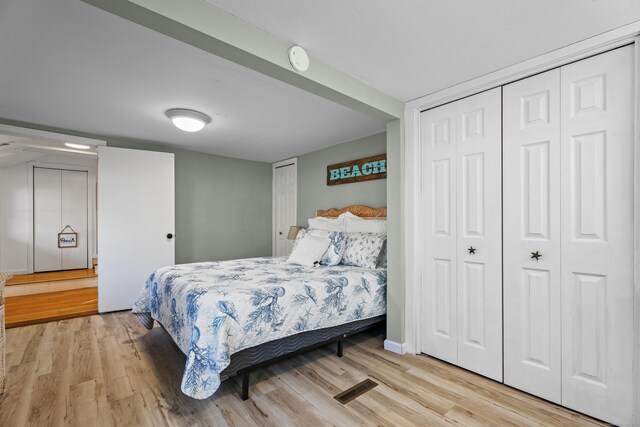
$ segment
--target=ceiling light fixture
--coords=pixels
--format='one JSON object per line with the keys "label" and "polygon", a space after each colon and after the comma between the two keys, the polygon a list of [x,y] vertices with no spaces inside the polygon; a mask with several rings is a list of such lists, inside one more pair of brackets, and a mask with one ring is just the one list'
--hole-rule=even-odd
{"label": "ceiling light fixture", "polygon": [[165,114],[177,128],[186,132],[196,132],[202,130],[205,126],[207,124],[211,122],[211,118],[205,114],[197,111],[185,109],[169,109]]}
{"label": "ceiling light fixture", "polygon": [[82,144],[70,143],[64,143],[64,145],[70,148],[76,149],[87,150],[91,149],[91,146]]}

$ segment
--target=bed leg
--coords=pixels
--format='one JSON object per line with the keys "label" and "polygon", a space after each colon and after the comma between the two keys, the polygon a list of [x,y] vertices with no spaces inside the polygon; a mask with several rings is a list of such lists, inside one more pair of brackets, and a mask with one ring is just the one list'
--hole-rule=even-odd
{"label": "bed leg", "polygon": [[243,401],[247,400],[249,396],[249,372],[244,372],[242,375],[241,397]]}
{"label": "bed leg", "polygon": [[339,357],[343,357],[343,346],[344,342],[343,340],[339,340],[337,344],[337,356]]}

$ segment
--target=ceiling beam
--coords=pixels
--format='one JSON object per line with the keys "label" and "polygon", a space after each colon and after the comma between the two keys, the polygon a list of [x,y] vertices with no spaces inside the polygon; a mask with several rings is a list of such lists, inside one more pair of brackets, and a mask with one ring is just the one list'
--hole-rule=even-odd
{"label": "ceiling beam", "polygon": [[225,11],[203,0],[81,0],[84,2],[218,56],[337,103],[372,116],[388,121],[403,117],[404,102],[382,92],[351,75],[337,69],[310,55],[310,68],[304,73],[299,73],[293,70],[287,59],[287,51],[294,43],[285,42]]}

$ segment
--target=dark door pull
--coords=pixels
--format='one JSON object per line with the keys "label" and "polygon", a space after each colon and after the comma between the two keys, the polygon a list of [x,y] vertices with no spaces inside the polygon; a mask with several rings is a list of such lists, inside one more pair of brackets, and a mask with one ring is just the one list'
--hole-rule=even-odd
{"label": "dark door pull", "polygon": [[166,236],[167,239],[171,239],[175,236],[171,233],[168,233]]}

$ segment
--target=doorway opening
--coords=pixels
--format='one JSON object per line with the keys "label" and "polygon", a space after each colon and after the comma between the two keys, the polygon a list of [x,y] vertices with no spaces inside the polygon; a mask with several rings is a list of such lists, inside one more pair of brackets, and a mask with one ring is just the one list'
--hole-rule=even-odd
{"label": "doorway opening", "polygon": [[5,284],[5,320],[7,327],[12,327],[97,313],[97,216],[96,203],[97,165],[96,146],[106,144],[101,141],[29,129],[0,125],[0,271],[13,275]]}

